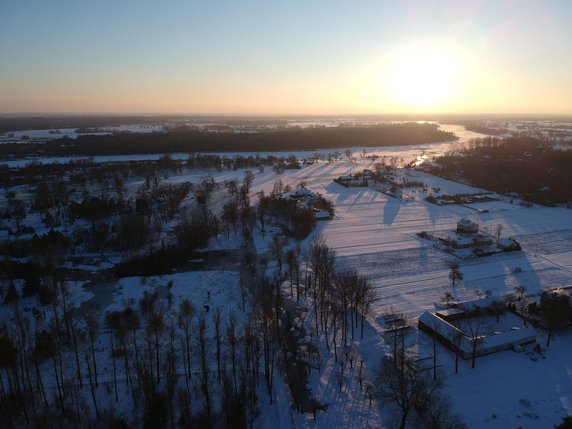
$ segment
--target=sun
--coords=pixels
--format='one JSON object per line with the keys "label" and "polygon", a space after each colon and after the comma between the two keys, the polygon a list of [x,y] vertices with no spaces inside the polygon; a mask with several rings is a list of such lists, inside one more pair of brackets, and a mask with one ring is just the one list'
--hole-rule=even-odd
{"label": "sun", "polygon": [[453,95],[457,84],[458,68],[455,57],[444,49],[423,47],[409,48],[398,53],[392,65],[391,83],[391,90],[397,102],[408,107],[417,108],[437,108],[444,105]]}

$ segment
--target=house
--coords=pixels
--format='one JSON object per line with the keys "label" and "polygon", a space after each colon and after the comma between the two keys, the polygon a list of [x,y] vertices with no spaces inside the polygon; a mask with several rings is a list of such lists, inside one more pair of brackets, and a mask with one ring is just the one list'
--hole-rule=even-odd
{"label": "house", "polygon": [[343,176],[339,176],[336,180],[335,178],[334,181],[345,187],[349,187],[353,179],[350,175],[341,175]]}
{"label": "house", "polygon": [[520,246],[518,242],[512,239],[508,238],[502,238],[497,241],[497,248],[498,248],[504,251],[515,251],[520,250]]}
{"label": "house", "polygon": [[372,176],[373,172],[369,169],[364,169],[362,173],[362,176],[364,180],[367,180],[372,178]]}
{"label": "house", "polygon": [[475,245],[480,246],[487,246],[492,244],[493,240],[491,236],[489,235],[482,234],[478,234],[474,236],[473,240]]}
{"label": "house", "polygon": [[479,229],[479,228],[478,224],[468,219],[462,219],[457,222],[457,227],[456,231],[462,233],[477,233]]}
{"label": "house", "polygon": [[470,237],[462,235],[457,235],[459,236],[453,237],[455,238],[449,237],[449,242],[453,247],[461,249],[464,248],[469,248],[473,246],[473,239]]}
{"label": "house", "polygon": [[292,191],[282,194],[282,198],[290,202],[296,203],[295,204],[297,211],[310,209],[317,220],[327,219],[331,219],[332,215],[330,212],[329,204],[326,203],[322,196],[306,188],[302,187]]}
{"label": "house", "polygon": [[430,170],[439,168],[439,166],[437,163],[429,161],[424,161],[417,163],[415,166],[417,170],[424,171],[430,171]]}
{"label": "house", "polygon": [[486,297],[480,298],[457,302],[454,305],[455,308],[459,309],[468,313],[480,312],[489,309],[493,306],[494,302],[491,298]]}
{"label": "house", "polygon": [[317,195],[313,192],[306,188],[301,188],[297,189],[289,193],[290,198],[295,199],[303,199],[307,198],[312,199],[316,199]]}
{"label": "house", "polygon": [[437,316],[449,322],[452,322],[466,317],[465,311],[461,309],[453,307],[449,307],[451,308],[446,308],[438,310],[435,313]]}

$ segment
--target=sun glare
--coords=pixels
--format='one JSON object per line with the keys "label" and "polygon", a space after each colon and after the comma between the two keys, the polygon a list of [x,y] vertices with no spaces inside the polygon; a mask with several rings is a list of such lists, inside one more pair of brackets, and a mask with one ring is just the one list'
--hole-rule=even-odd
{"label": "sun glare", "polygon": [[407,50],[399,54],[393,66],[391,84],[391,89],[397,102],[409,107],[418,108],[435,108],[447,102],[453,95],[457,82],[458,71],[455,59],[452,55],[443,50],[431,48],[416,48]]}

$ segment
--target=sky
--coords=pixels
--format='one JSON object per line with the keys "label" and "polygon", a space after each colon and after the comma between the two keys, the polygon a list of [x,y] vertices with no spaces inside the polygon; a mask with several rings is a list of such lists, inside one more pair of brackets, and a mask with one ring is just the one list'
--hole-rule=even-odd
{"label": "sky", "polygon": [[229,0],[152,0],[0,0],[0,113],[162,113],[252,115],[316,115],[430,113],[572,114],[572,0],[391,0],[289,0]]}

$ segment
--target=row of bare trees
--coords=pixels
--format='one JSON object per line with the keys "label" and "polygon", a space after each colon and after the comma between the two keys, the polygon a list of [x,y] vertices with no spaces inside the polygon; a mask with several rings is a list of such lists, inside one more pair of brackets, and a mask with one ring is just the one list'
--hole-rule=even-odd
{"label": "row of bare trees", "polygon": [[[146,293],[137,304],[130,302],[123,309],[103,314],[93,311],[82,312],[70,305],[67,285],[61,281],[53,304],[31,314],[13,305],[13,323],[3,326],[0,335],[0,426],[61,427],[107,427],[111,418],[133,422],[140,418],[143,427],[211,427],[215,426],[250,427],[255,416],[260,347],[257,324],[254,319],[241,322],[234,311],[223,312],[219,307],[210,311],[198,310],[190,300],[184,299],[176,306],[168,296],[160,299],[157,293]],[[128,404],[128,416],[114,416],[112,411],[119,403]]]}
{"label": "row of bare trees", "polygon": [[306,280],[306,291],[311,294],[314,316],[314,322],[316,334],[324,333],[328,350],[330,346],[329,333],[331,331],[333,347],[337,358],[337,333],[341,334],[341,340],[346,347],[349,338],[354,339],[358,328],[360,332],[360,337],[363,337],[365,321],[371,310],[371,306],[377,301],[377,293],[373,286],[365,277],[350,269],[339,270],[336,266],[336,258],[335,251],[328,247],[323,237],[317,236],[313,241],[307,257],[307,264],[311,271]]}
{"label": "row of bare trees", "polygon": [[255,213],[250,205],[250,192],[254,178],[253,173],[248,169],[244,174],[243,180],[241,184],[234,180],[225,182],[225,186],[228,192],[228,201],[222,206],[221,219],[226,230],[227,239],[230,237],[231,226],[235,236],[237,233],[237,226],[240,226],[244,238],[248,239],[251,235],[255,220]]}

